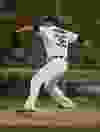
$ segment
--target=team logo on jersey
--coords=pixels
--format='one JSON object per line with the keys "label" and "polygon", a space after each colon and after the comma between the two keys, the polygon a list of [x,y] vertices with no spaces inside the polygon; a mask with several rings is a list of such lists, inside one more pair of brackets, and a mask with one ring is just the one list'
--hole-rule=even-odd
{"label": "team logo on jersey", "polygon": [[56,36],[56,45],[62,48],[67,48],[68,47],[68,43],[69,43],[67,38],[63,35],[58,35],[56,34],[55,38]]}

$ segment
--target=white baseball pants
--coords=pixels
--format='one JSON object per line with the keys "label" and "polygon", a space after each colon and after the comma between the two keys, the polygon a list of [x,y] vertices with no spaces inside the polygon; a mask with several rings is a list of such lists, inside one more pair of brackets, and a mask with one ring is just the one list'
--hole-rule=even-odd
{"label": "white baseball pants", "polygon": [[[55,77],[58,76],[63,73],[64,75],[64,67],[65,63],[64,58],[57,57],[59,58],[55,58],[50,61],[50,62],[40,69],[38,73],[32,77],[31,84],[30,92],[30,96],[38,96],[40,91],[41,85],[44,83],[49,84],[47,83]],[[58,89],[56,88],[55,90],[51,90],[53,89],[49,90],[49,92],[51,91],[51,94],[53,96],[57,96],[57,94],[59,95],[61,93],[59,87]],[[53,91],[53,94],[52,92]]]}

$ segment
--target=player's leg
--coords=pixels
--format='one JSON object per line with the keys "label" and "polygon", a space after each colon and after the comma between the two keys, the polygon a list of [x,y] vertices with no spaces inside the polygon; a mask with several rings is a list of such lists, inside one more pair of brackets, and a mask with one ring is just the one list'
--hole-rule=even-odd
{"label": "player's leg", "polygon": [[39,70],[39,72],[35,75],[34,76],[33,78],[32,76],[30,91],[30,95],[26,101],[24,107],[24,108],[30,110],[28,109],[33,109],[33,110],[37,108],[35,108],[36,104],[37,98],[39,94],[40,90],[40,88],[43,82],[46,82],[51,79],[52,75],[53,76],[57,74],[55,73],[59,71],[54,71],[53,69],[55,65],[56,67],[56,61],[54,60],[50,62],[47,63],[49,64],[47,64]]}
{"label": "player's leg", "polygon": [[[68,108],[69,106],[70,108],[74,107],[75,105],[70,98],[67,97],[64,94],[63,90],[60,89],[56,84],[54,81],[56,80],[54,79],[54,80],[49,82],[48,86],[47,86],[48,88],[47,88],[47,92],[49,92],[50,96],[53,98],[59,106],[62,106],[63,108]],[[54,83],[53,83],[54,82]],[[54,84],[54,85],[53,85]]]}
{"label": "player's leg", "polygon": [[40,89],[43,82],[43,80],[41,76],[41,73],[43,72],[39,72],[43,70],[39,69],[41,70],[35,75],[32,77],[31,83],[30,92],[29,91],[30,97],[29,95],[24,105],[24,108],[27,110],[31,110],[29,109],[35,110],[36,109],[36,105],[37,99],[39,95]]}
{"label": "player's leg", "polygon": [[45,82],[49,80],[50,80],[52,74],[57,74],[53,71],[53,67],[55,64],[55,62],[51,63],[53,62],[48,62],[48,64],[44,65],[45,66],[41,68],[37,74],[32,77],[30,91],[30,95],[26,101],[24,107],[26,109],[36,109],[35,106],[37,99],[38,96],[40,91],[41,85]]}
{"label": "player's leg", "polygon": [[58,86],[55,86],[52,91],[51,94],[51,95],[53,98],[57,103],[58,104],[59,104],[64,107],[72,107],[73,105],[73,103],[71,99],[67,97],[65,97],[63,91],[61,89],[60,90]]}
{"label": "player's leg", "polygon": [[[73,107],[74,105],[74,104],[71,99],[70,99],[67,97],[65,97],[63,91],[59,89],[57,85],[53,86],[53,87],[49,85],[47,88],[49,89],[47,90],[52,97],[54,98],[57,103],[63,105],[65,107],[70,107],[68,106]],[[64,77],[64,65],[65,63],[63,59],[58,59],[60,58],[56,59],[55,59],[51,61],[52,67],[48,67],[48,72],[50,72],[49,80],[47,80],[46,85],[47,86],[50,81],[51,84],[52,81],[51,80],[55,81],[55,78],[57,78],[57,80],[62,73]]]}

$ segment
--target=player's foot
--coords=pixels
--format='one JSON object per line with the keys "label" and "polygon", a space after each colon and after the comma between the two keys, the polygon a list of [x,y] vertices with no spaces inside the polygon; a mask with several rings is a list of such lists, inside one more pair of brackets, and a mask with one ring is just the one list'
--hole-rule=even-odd
{"label": "player's foot", "polygon": [[60,102],[58,103],[58,107],[61,108],[75,108],[76,107],[76,103],[72,102],[72,100],[67,97],[62,96],[61,98],[60,96]]}
{"label": "player's foot", "polygon": [[29,112],[36,112],[37,111],[36,107],[34,107],[30,104],[26,103],[25,105],[24,103],[24,111]]}
{"label": "player's foot", "polygon": [[61,109],[72,109],[76,108],[77,105],[74,103],[71,105],[70,105],[66,103],[67,104],[58,104],[57,107]]}
{"label": "player's foot", "polygon": [[[33,112],[40,111],[39,107],[38,109],[35,102],[34,101],[34,97],[29,97],[26,101],[24,105],[24,110],[28,112]],[[38,104],[39,106],[39,102],[38,100]]]}
{"label": "player's foot", "polygon": [[62,102],[66,104],[66,103],[70,105],[74,104],[73,103],[71,99],[67,97],[63,96],[60,98],[62,98]]}

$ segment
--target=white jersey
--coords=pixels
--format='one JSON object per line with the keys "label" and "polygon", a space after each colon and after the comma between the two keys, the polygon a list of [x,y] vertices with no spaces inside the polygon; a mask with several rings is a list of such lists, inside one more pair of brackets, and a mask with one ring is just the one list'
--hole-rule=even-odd
{"label": "white jersey", "polygon": [[49,26],[51,27],[45,26],[41,26],[40,29],[40,34],[45,37],[43,37],[44,41],[44,44],[48,57],[59,56],[67,57],[68,55],[68,44],[74,42],[72,41],[76,41],[78,36],[77,34],[69,31],[67,31],[63,29],[59,28],[55,26]]}

